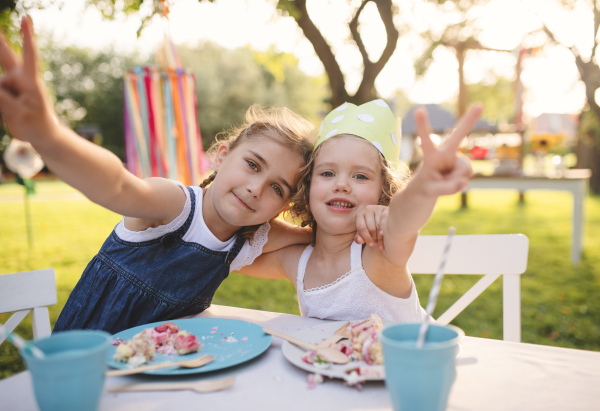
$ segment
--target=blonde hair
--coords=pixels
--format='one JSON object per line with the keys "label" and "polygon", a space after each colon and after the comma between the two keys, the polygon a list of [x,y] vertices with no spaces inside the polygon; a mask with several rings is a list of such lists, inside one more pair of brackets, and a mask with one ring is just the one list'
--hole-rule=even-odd
{"label": "blonde hair", "polygon": [[[290,211],[292,216],[301,220],[301,227],[309,226],[312,230],[313,237],[312,242],[314,244],[316,236],[317,223],[310,210],[310,185],[314,163],[321,150],[322,144],[320,144],[311,154],[306,164],[301,170],[301,175],[296,194],[293,199],[293,205]],[[378,156],[382,180],[382,191],[377,203],[379,205],[388,206],[396,192],[405,187],[411,172],[406,165],[402,163],[395,165],[390,164],[382,155]],[[340,134],[327,139],[329,140],[340,137],[358,137],[351,134]]]}
{"label": "blonde hair", "polygon": [[[236,126],[225,132],[218,134],[216,140],[207,151],[207,156],[213,161],[220,146],[224,144],[228,145],[230,151],[234,150],[237,146],[247,140],[262,138],[267,138],[298,154],[302,159],[303,163],[307,162],[313,149],[314,141],[312,134],[313,126],[310,122],[299,115],[284,107],[272,107],[264,108],[255,103],[246,112],[244,121],[241,125]],[[260,225],[242,227],[237,234],[250,240]],[[210,184],[216,176],[216,171],[201,183],[200,187],[204,188]],[[295,196],[295,191],[291,193],[291,197]]]}

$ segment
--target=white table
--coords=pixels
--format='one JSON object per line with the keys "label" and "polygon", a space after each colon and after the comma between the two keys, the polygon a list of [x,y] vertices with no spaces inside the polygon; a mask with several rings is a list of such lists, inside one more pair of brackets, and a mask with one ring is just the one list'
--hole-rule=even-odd
{"label": "white table", "polygon": [[[600,403],[600,352],[585,351],[478,338],[466,337],[461,344],[456,382],[450,395],[448,410],[526,410],[530,411],[569,410],[598,410]],[[248,363],[207,375],[200,374],[184,377],[192,380],[237,376],[234,385],[223,391],[203,394],[187,391],[123,393],[116,394],[105,391],[99,409],[108,411],[181,410],[311,410],[392,410],[388,393],[383,382],[371,382],[364,385],[362,391],[346,386],[339,380],[327,380],[313,389],[307,389],[307,372],[293,366],[282,356],[282,339],[273,337],[272,345],[265,353]],[[214,305],[197,317],[208,318],[230,318],[248,321],[282,331],[290,334],[321,323],[321,320],[291,315]],[[0,409],[8,411],[37,410],[28,371],[0,381]],[[143,381],[165,381],[174,377],[129,376],[106,379],[106,386]]]}
{"label": "white table", "polygon": [[[571,250],[571,260],[574,265],[579,264],[583,247],[584,207],[584,202],[588,192],[589,180],[592,172],[588,169],[564,170],[560,175],[544,177],[542,176],[523,176],[519,177],[503,176],[474,176],[465,192],[472,189],[514,189],[522,192],[535,189],[548,190],[567,191],[571,193],[573,198],[572,221]],[[463,195],[463,205],[466,205],[466,199]]]}

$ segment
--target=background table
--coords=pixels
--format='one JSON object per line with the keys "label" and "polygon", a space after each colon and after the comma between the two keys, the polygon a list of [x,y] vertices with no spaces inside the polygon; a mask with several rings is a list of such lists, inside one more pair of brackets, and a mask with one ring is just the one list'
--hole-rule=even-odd
{"label": "background table", "polygon": [[[461,342],[456,382],[450,395],[448,410],[496,410],[560,411],[597,410],[600,403],[600,353],[478,338],[467,337]],[[392,410],[388,393],[383,382],[371,382],[364,384],[362,391],[345,385],[341,380],[327,380],[313,389],[307,389],[307,373],[291,364],[283,356],[281,339],[274,337],[271,347],[262,355],[248,363],[207,375],[201,374],[183,377],[190,380],[219,378],[227,376],[237,376],[234,385],[221,392],[201,394],[190,391],[124,393],[103,393],[100,410],[120,411],[169,410],[303,410],[317,411],[356,410]],[[322,320],[293,315],[214,305],[196,317],[207,318],[232,318],[251,322],[291,334],[321,324]],[[0,381],[0,409],[8,411],[36,410],[29,372],[24,372]],[[143,381],[172,381],[175,377],[130,376],[107,378],[106,386]]]}
{"label": "background table", "polygon": [[[560,174],[556,176],[521,176],[517,177],[505,176],[483,176],[477,175],[472,178],[467,189],[465,189],[463,195],[469,190],[476,189],[514,189],[522,192],[533,189],[567,191],[571,193],[573,201],[572,218],[571,253],[571,260],[574,265],[579,264],[583,247],[584,217],[584,202],[588,192],[589,180],[591,175],[591,171],[587,169],[574,169],[570,170],[565,170]],[[463,205],[466,205],[466,196],[463,196]]]}

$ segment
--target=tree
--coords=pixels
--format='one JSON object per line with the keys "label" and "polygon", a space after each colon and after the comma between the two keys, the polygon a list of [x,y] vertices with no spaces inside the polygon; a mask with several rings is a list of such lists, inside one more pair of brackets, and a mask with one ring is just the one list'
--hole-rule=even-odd
{"label": "tree", "polygon": [[[399,36],[399,32],[394,24],[393,18],[396,13],[396,9],[391,0],[360,0],[358,7],[352,8],[352,17],[348,23],[351,39],[360,53],[363,63],[363,75],[359,87],[352,96],[348,91],[345,76],[335,56],[334,50],[310,17],[307,7],[306,0],[271,0],[275,5],[277,10],[283,15],[292,17],[296,22],[312,45],[325,70],[331,92],[330,103],[334,108],[346,101],[357,104],[361,104],[374,98],[377,94],[375,87],[375,80],[391,57],[395,49]],[[360,18],[366,6],[371,2],[376,5],[380,17],[386,32],[386,43],[383,51],[376,61],[371,61],[360,33]],[[86,0],[88,4],[96,6],[107,18],[112,18],[117,12],[134,13],[139,13],[144,0],[129,0],[125,2],[120,2],[116,0]],[[142,16],[142,24],[140,31],[150,19],[153,13],[161,13],[162,9],[153,7],[148,9],[153,11]],[[205,0],[211,2],[215,0]]]}
{"label": "tree", "polygon": [[484,110],[482,117],[496,120],[497,124],[509,124],[515,115],[514,96],[514,80],[503,77],[498,77],[495,81],[488,84],[484,83],[477,83],[467,85],[468,94],[473,101],[482,102],[484,106]]}
{"label": "tree", "polygon": [[480,30],[475,23],[478,16],[477,10],[486,6],[490,0],[464,0],[460,1],[432,0],[425,0],[435,5],[437,12],[446,16],[445,20],[450,22],[440,30],[440,27],[431,27],[421,35],[423,39],[429,39],[429,44],[422,55],[415,64],[415,68],[418,75],[423,75],[433,61],[433,53],[439,46],[451,49],[456,56],[458,64],[458,78],[459,82],[457,112],[459,117],[466,113],[467,107],[469,101],[468,90],[464,74],[464,67],[467,54],[472,51],[483,51],[504,52],[511,51],[487,47],[478,40]]}
{"label": "tree", "polygon": [[256,103],[266,106],[285,106],[309,119],[316,120],[325,93],[322,79],[308,76],[298,69],[296,57],[288,53],[278,53],[273,51],[255,52],[248,48],[241,48],[230,50],[210,42],[204,42],[193,46],[179,46],[179,52],[184,66],[195,73],[198,105],[198,119],[205,147],[209,146],[218,133],[229,128],[235,124],[240,123],[246,110],[251,104]]}
{"label": "tree", "polygon": [[[600,124],[600,106],[596,96],[600,89],[600,67],[596,53],[599,45],[600,25],[600,3],[595,0],[558,0],[565,14],[571,12],[577,7],[584,7],[593,14],[591,37],[591,50],[581,50],[574,44],[562,40],[560,24],[551,25],[540,16],[541,23],[545,32],[553,43],[566,47],[573,55],[581,80],[585,86],[586,103],[589,114],[595,116],[595,121],[589,120],[582,123],[578,151],[582,155],[578,155],[578,167],[592,168],[592,175],[590,182],[590,188],[595,194],[600,194],[600,133],[597,127],[583,127],[587,124]],[[583,155],[585,151],[592,151],[592,155]]]}
{"label": "tree", "polygon": [[[394,24],[393,19],[396,9],[391,0],[362,0],[352,14],[352,18],[348,24],[352,40],[360,52],[363,63],[363,76],[359,86],[354,95],[348,93],[344,75],[331,47],[319,29],[310,18],[306,5],[306,0],[279,0],[277,7],[294,18],[306,37],[311,43],[327,74],[331,91],[331,106],[336,107],[346,101],[356,104],[361,104],[370,100],[376,96],[375,81],[377,77],[391,57],[395,50],[400,34]],[[376,6],[386,32],[386,43],[382,53],[376,61],[371,61],[360,33],[359,20],[362,13],[369,2],[373,2]]]}

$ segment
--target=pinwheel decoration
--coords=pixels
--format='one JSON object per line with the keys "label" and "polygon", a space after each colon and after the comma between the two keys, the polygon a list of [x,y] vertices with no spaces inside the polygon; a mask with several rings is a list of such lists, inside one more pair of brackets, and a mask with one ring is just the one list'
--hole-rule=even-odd
{"label": "pinwheel decoration", "polygon": [[33,240],[29,200],[30,195],[35,193],[34,182],[30,179],[41,171],[45,164],[39,155],[31,145],[30,143],[18,140],[13,138],[4,152],[4,160],[7,168],[14,172],[17,177],[17,181],[24,186],[25,190],[24,202],[28,242],[29,246],[33,247]]}

